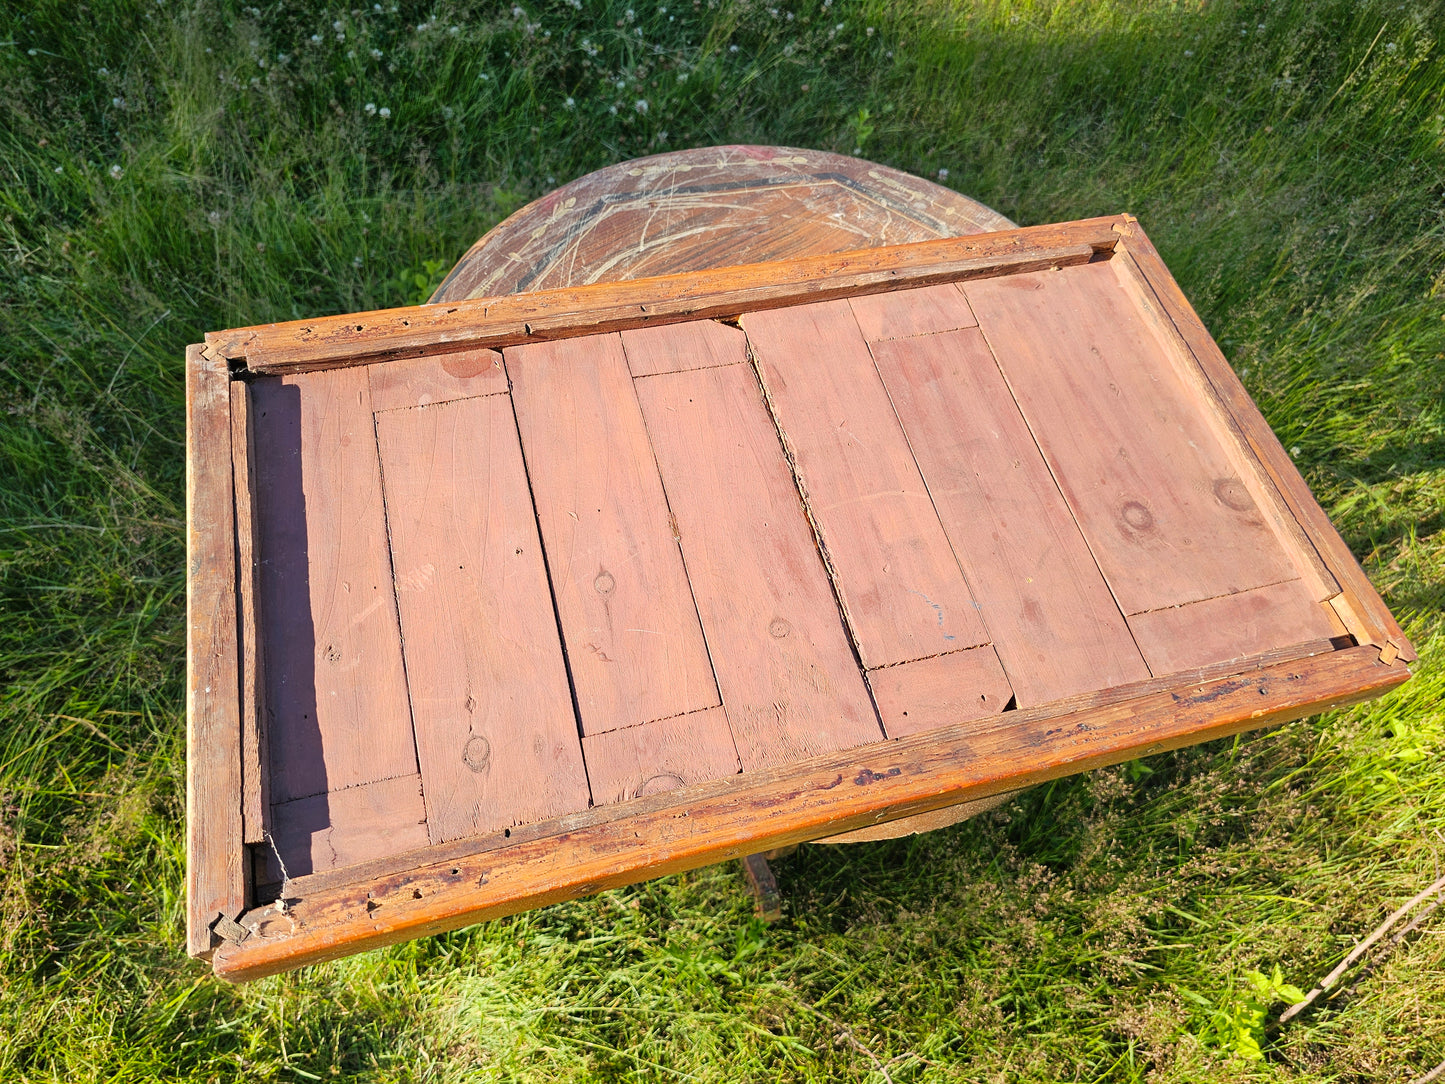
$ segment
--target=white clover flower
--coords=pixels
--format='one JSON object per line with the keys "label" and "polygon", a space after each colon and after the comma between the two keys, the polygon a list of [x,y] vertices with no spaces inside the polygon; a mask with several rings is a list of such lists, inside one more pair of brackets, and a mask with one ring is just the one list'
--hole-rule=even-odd
{"label": "white clover flower", "polygon": [[1183,55],[1187,58],[1191,58],[1194,54],[1192,50],[1185,49]]}
{"label": "white clover flower", "polygon": [[940,168],[937,172],[937,176],[940,181],[946,181],[949,175],[949,170],[946,168]]}
{"label": "white clover flower", "polygon": [[98,75],[104,76],[108,76],[109,72],[107,67],[102,67],[96,70]]}
{"label": "white clover flower", "polygon": [[336,31],[341,31],[344,29],[344,25],[341,20],[333,21],[332,28]]}
{"label": "white clover flower", "polygon": [[626,89],[627,84],[625,79],[619,79],[616,83],[617,89]]}
{"label": "white clover flower", "polygon": [[870,26],[866,28],[866,36],[870,37],[874,36],[875,32],[875,28]]}
{"label": "white clover flower", "polygon": [[352,262],[354,267],[358,268],[362,267],[364,262],[362,256],[358,255],[354,257]]}
{"label": "white clover flower", "polygon": [[459,35],[460,31],[460,26],[454,25],[449,28],[448,33],[453,36]]}
{"label": "white clover flower", "polygon": [[370,51],[370,55],[375,59],[381,59],[383,55],[383,51],[378,48],[372,48]]}
{"label": "white clover flower", "polygon": [[835,25],[834,30],[840,32],[845,28],[845,23],[841,22]]}
{"label": "white clover flower", "polygon": [[687,72],[680,72],[677,77],[677,82],[682,85],[688,81],[689,75]]}
{"label": "white clover flower", "polygon": [[391,110],[387,107],[381,107],[378,111],[378,115],[382,118],[387,118],[391,116]]}
{"label": "white clover flower", "polygon": [[514,18],[521,18],[523,14],[523,9],[519,6],[512,6],[511,13]]}
{"label": "white clover flower", "polygon": [[449,120],[453,118],[455,114],[453,108],[449,106],[444,106],[442,112],[444,119]]}
{"label": "white clover flower", "polygon": [[1387,54],[1393,54],[1397,51],[1397,46],[1395,42],[1388,42],[1385,46],[1385,50]]}
{"label": "white clover flower", "polygon": [[278,53],[276,58],[278,63],[285,64],[291,59],[289,54],[282,53]]}
{"label": "white clover flower", "polygon": [[479,75],[479,81],[485,82],[490,81],[490,75],[484,72]]}
{"label": "white clover flower", "polygon": [[624,12],[624,17],[627,22],[631,22],[635,20],[635,10],[630,8]]}
{"label": "white clover flower", "polygon": [[609,107],[609,113],[615,116],[618,112],[618,107],[614,104]]}
{"label": "white clover flower", "polygon": [[364,107],[364,110],[368,115],[376,113],[377,108],[374,102],[367,102]]}
{"label": "white clover flower", "polygon": [[312,44],[320,44],[323,40],[320,34],[312,34],[309,39]]}
{"label": "white clover flower", "polygon": [[213,227],[218,226],[221,220],[221,216],[219,212],[215,210],[211,210],[207,216],[210,223]]}
{"label": "white clover flower", "polygon": [[113,164],[109,170],[109,175],[114,179],[120,179],[125,172],[119,164]]}
{"label": "white clover flower", "polygon": [[646,114],[649,110],[649,102],[645,99],[639,99],[634,102],[634,110],[640,114]]}
{"label": "white clover flower", "polygon": [[348,59],[355,59],[357,54],[354,49],[352,49],[347,51],[346,55]]}
{"label": "white clover flower", "polygon": [[381,4],[378,3],[373,5],[373,12],[380,14],[383,10]]}
{"label": "white clover flower", "polygon": [[343,42],[346,40],[346,36],[343,32],[339,32],[335,34],[335,40],[338,42]]}
{"label": "white clover flower", "polygon": [[739,45],[733,44],[729,46],[729,53],[735,54],[739,52]]}
{"label": "white clover flower", "polygon": [[113,107],[118,108],[123,108],[125,104],[124,98],[119,97],[113,97],[112,102]]}
{"label": "white clover flower", "polygon": [[427,24],[423,23],[416,24],[415,31],[418,33],[423,33],[427,28]]}
{"label": "white clover flower", "polygon": [[1293,458],[1298,458],[1301,453],[1302,449],[1298,445],[1290,447],[1290,453]]}
{"label": "white clover flower", "polygon": [[1257,31],[1263,32],[1266,28],[1265,24],[1261,23],[1257,25]]}
{"label": "white clover flower", "polygon": [[668,10],[667,6],[661,6],[657,9],[659,14],[667,14]]}
{"label": "white clover flower", "polygon": [[56,166],[53,171],[57,174],[63,173],[63,166]]}
{"label": "white clover flower", "polygon": [[27,50],[27,55],[32,56],[37,56],[39,51],[35,48],[31,48]]}
{"label": "white clover flower", "polygon": [[549,185],[554,185],[556,182],[555,177],[551,175],[547,175],[545,179],[545,183]]}
{"label": "white clover flower", "polygon": [[575,99],[569,95],[564,102],[564,108],[569,109],[574,109],[576,105]]}

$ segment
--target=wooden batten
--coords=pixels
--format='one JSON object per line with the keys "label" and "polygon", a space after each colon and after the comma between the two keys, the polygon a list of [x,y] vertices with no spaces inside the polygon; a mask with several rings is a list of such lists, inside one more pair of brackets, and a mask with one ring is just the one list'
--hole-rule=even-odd
{"label": "wooden batten", "polygon": [[243,912],[247,898],[243,866],[241,711],[237,609],[237,590],[229,380],[226,362],[212,350],[198,345],[188,348],[186,362],[187,406],[187,946],[191,956],[209,956],[213,946],[213,927],[218,919],[231,922]]}
{"label": "wooden batten", "polygon": [[825,256],[459,302],[304,320],[208,333],[206,342],[251,372],[277,374],[485,347],[493,348],[705,318],[726,317],[802,303],[1083,263],[1112,250],[1119,236],[1112,228],[1124,220],[1118,216]]}

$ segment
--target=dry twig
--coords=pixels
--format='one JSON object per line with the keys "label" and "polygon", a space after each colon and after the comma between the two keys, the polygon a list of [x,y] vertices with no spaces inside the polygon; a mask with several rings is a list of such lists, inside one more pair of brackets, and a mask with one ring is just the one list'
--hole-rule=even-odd
{"label": "dry twig", "polygon": [[1445,877],[1441,877],[1406,903],[1390,916],[1348,954],[1344,960],[1307,994],[1304,1000],[1288,1008],[1280,1017],[1280,1023],[1286,1022],[1301,1012],[1332,986],[1339,977],[1357,960],[1365,953],[1417,904],[1438,892],[1445,892]]}

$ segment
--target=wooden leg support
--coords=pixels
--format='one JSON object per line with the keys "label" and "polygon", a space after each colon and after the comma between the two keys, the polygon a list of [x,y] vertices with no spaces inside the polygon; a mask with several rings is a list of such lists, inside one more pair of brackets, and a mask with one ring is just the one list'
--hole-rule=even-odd
{"label": "wooden leg support", "polygon": [[744,858],[743,863],[755,901],[755,912],[764,922],[773,922],[782,918],[782,902],[777,883],[764,855],[754,854]]}

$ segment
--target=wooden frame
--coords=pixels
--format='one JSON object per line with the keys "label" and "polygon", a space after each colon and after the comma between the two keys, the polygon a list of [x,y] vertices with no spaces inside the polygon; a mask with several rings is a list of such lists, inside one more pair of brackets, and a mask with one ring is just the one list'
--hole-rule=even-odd
{"label": "wooden frame", "polygon": [[[1200,741],[1285,721],[1378,695],[1406,680],[1415,653],[1132,216],[1122,216],[688,275],[271,325],[212,334],[188,352],[188,951],[211,960],[218,976],[239,981],[729,858],[830,836]],[[1150,680],[656,795],[287,881],[283,899],[253,907],[245,844],[264,838],[264,779],[243,770],[264,749],[258,683],[246,380],[253,374],[288,373],[707,318],[731,318],[770,307],[1116,259],[1137,300],[1174,348],[1181,374],[1227,436],[1242,478],[1279,533],[1292,540],[1302,580],[1338,614],[1347,635],[1237,662]]]}

